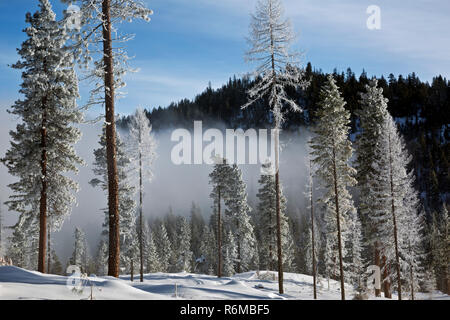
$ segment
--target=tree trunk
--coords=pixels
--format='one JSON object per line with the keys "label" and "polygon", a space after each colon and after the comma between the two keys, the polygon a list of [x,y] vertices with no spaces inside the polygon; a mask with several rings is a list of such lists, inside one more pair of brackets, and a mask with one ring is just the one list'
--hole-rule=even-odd
{"label": "tree trunk", "polygon": [[[379,244],[378,242],[375,243],[374,256],[374,264],[380,268],[381,269],[380,257],[380,253]],[[375,296],[377,297],[381,297],[381,290],[376,288],[375,291]]]}
{"label": "tree trunk", "polygon": [[278,262],[278,273],[279,291],[280,295],[284,293],[283,282],[283,263],[282,252],[281,229],[281,223],[280,200],[280,194],[279,171],[279,132],[277,126],[276,130],[275,139],[275,175],[276,197],[276,210],[277,232],[277,240]]}
{"label": "tree trunk", "polygon": [[39,222],[40,220],[39,242],[38,265],[38,271],[45,274],[45,269],[47,233],[47,127],[47,110],[46,112],[47,97],[46,96],[42,98],[42,108],[43,110],[41,128],[41,149],[42,147],[41,156],[41,183],[40,206],[40,215]]}
{"label": "tree trunk", "polygon": [[222,277],[221,262],[222,258],[221,245],[221,194],[220,187],[218,187],[218,222],[217,229],[218,251],[218,260],[217,271],[217,275],[219,278]]}
{"label": "tree trunk", "polygon": [[397,275],[398,295],[398,300],[402,300],[401,275],[400,268],[400,262],[398,249],[398,245],[397,226],[395,210],[394,193],[393,171],[392,164],[393,164],[391,144],[391,138],[389,135],[389,158],[390,180],[391,202],[391,208],[393,221],[394,243],[395,250],[396,268]]}
{"label": "tree trunk", "polygon": [[271,225],[270,226],[268,230],[269,246],[268,245],[269,253],[269,259],[268,266],[267,266],[270,271],[272,271],[274,270],[273,261],[273,245],[272,241],[273,233],[272,227],[273,223],[272,211],[270,214],[270,218],[269,220]]}
{"label": "tree trunk", "polygon": [[411,264],[410,266],[410,275],[411,291],[411,300],[415,300],[414,293],[414,285],[413,272],[413,268]]}
{"label": "tree trunk", "polygon": [[134,264],[133,259],[131,259],[130,274],[130,279],[132,283],[134,280]]}
{"label": "tree trunk", "polygon": [[313,192],[312,171],[312,164],[310,160],[310,177],[311,181],[310,190],[310,196],[311,218],[311,229],[312,251],[312,265],[313,271],[312,269],[313,277],[313,293],[314,299],[317,299],[316,277],[316,271],[315,250],[315,244],[314,223],[314,209]]}
{"label": "tree trunk", "polygon": [[340,217],[339,204],[338,189],[337,176],[336,159],[335,148],[333,148],[333,170],[334,184],[335,198],[336,216],[337,222],[338,242],[339,264],[340,272],[341,294],[341,299],[345,301],[344,273],[343,268],[342,246],[341,239]]}
{"label": "tree trunk", "polygon": [[106,130],[106,145],[107,161],[108,183],[108,199],[109,221],[109,245],[108,276],[119,277],[120,250],[119,225],[118,177],[117,174],[116,149],[116,137],[114,101],[115,96],[114,89],[113,58],[111,31],[110,6],[110,0],[103,0],[102,4],[103,24],[103,52],[105,91],[105,108]]}
{"label": "tree trunk", "polygon": [[142,177],[142,155],[140,151],[139,153],[139,202],[139,207],[140,211],[139,216],[139,233],[140,265],[140,282],[143,282],[144,274],[144,267],[143,246],[143,197],[142,184],[143,186]]}
{"label": "tree trunk", "polygon": [[50,222],[49,220],[48,231],[48,245],[47,252],[47,273],[50,274],[51,272],[51,237],[51,231]]}
{"label": "tree trunk", "polygon": [[389,278],[390,270],[390,266],[391,265],[387,264],[387,260],[385,255],[383,255],[382,260],[382,265],[384,270],[383,273],[383,281],[384,297],[387,298],[392,298],[391,291],[391,284]]}
{"label": "tree trunk", "polygon": [[240,241],[241,237],[239,231],[239,222],[237,222],[237,228],[238,232],[237,239],[237,260],[238,258],[237,265],[237,273],[241,273],[241,244],[240,246],[241,239]]}
{"label": "tree trunk", "polygon": [[[283,282],[283,263],[282,256],[281,233],[280,203],[279,169],[279,136],[280,120],[275,118],[275,174],[276,196],[276,210],[277,232],[278,275],[279,289],[279,293],[282,294],[284,293]],[[276,78],[275,60],[274,51],[273,49],[275,45],[273,31],[273,27],[272,22],[269,23],[270,35],[270,39],[272,51],[271,56],[272,82],[272,90],[275,90],[277,76]],[[272,2],[269,2],[269,15],[272,16]],[[273,110],[274,106],[271,106]]]}

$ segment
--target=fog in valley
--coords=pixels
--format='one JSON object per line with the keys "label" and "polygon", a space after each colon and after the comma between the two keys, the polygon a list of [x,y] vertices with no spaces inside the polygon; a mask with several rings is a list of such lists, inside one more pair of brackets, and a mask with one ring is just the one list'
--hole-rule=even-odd
{"label": "fog in valley", "polygon": [[[171,140],[172,128],[158,132],[154,133],[157,144],[157,156],[152,167],[153,175],[152,181],[144,183],[144,205],[143,209],[145,218],[150,219],[163,216],[171,209],[175,215],[182,215],[189,216],[191,207],[193,202],[200,207],[206,222],[212,213],[212,200],[209,196],[211,191],[208,176],[214,166],[206,164],[188,164],[174,165],[171,159],[172,148],[179,143]],[[94,124],[88,123],[79,126],[83,134],[81,139],[76,145],[77,154],[85,160],[86,166],[80,167],[78,175],[71,175],[80,185],[80,190],[76,195],[77,203],[73,208],[71,215],[66,219],[61,229],[52,234],[53,245],[62,262],[66,262],[72,252],[74,239],[73,235],[75,226],[84,229],[88,241],[90,254],[95,255],[97,246],[101,236],[102,226],[104,219],[104,211],[107,206],[106,192],[97,187],[92,187],[88,182],[93,178],[92,165],[94,161],[93,150],[99,147],[98,141],[103,123],[99,122]],[[305,210],[306,163],[306,142],[310,136],[306,129],[301,129],[294,134],[282,134],[281,142],[283,147],[280,157],[280,175],[284,193],[288,200],[288,207],[292,213],[300,213]],[[15,177],[9,175],[5,166],[0,163],[0,193],[2,204],[3,226],[13,226],[18,218],[18,212],[8,212],[7,207],[3,204],[11,194],[8,184],[17,181]],[[260,164],[245,164],[239,165],[243,172],[243,177],[247,185],[248,198],[250,206],[255,210],[258,202],[256,195],[259,187]],[[13,129],[17,123],[17,119],[4,112],[1,121],[0,157],[4,156],[10,142],[9,130]],[[119,130],[121,137],[125,140],[126,132]],[[202,142],[204,147],[211,142]],[[7,235],[11,235],[11,231],[5,230]],[[248,152],[248,141],[247,141],[246,146]]]}

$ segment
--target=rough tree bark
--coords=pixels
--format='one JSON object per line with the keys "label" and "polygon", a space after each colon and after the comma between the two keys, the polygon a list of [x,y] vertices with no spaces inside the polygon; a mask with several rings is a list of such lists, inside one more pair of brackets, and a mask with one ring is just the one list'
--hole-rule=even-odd
{"label": "rough tree bark", "polygon": [[110,0],[103,0],[102,4],[103,24],[103,58],[105,77],[104,75],[105,87],[105,107],[106,129],[106,145],[107,161],[108,183],[108,199],[109,221],[109,245],[108,276],[119,277],[120,249],[119,231],[118,192],[118,183],[116,153],[116,137],[114,102],[115,95],[114,90],[113,57],[111,30],[110,7],[111,7]]}
{"label": "rough tree bark", "polygon": [[[237,273],[241,273],[241,247],[240,243],[241,239],[240,235],[238,232],[237,239]],[[239,222],[237,222],[237,230],[239,230]]]}
{"label": "rough tree bark", "polygon": [[40,223],[39,240],[38,267],[38,271],[42,273],[46,272],[45,268],[47,237],[47,169],[47,113],[46,108],[47,100],[47,96],[44,96],[41,101],[42,105],[42,111],[41,136],[41,149],[42,147],[41,156],[41,184],[40,207],[40,215],[39,219]]}
{"label": "rough tree bark", "polygon": [[[144,267],[143,248],[143,208],[142,210],[143,205],[143,201],[142,180],[142,155],[140,151],[139,152],[139,202],[140,200],[139,206],[140,210],[139,215],[139,238],[140,260],[140,282],[143,282]],[[141,144],[141,136],[140,127],[139,129],[139,134],[140,142]]]}
{"label": "rough tree bark", "polygon": [[134,263],[132,258],[131,260],[130,275],[131,273],[130,278],[131,282],[135,281],[134,280]]}
{"label": "rough tree bark", "polygon": [[339,263],[340,273],[341,295],[341,299],[345,301],[344,273],[343,268],[342,246],[341,239],[340,213],[339,206],[338,187],[337,176],[336,159],[335,148],[333,148],[333,171],[334,183],[335,199],[336,217],[337,221],[338,243]]}
{"label": "rough tree bark", "polygon": [[383,273],[383,284],[384,294],[385,298],[392,298],[391,289],[391,284],[389,278],[390,270],[390,266],[391,265],[387,264],[387,260],[386,256],[383,255],[382,260],[382,266],[384,270]]}
{"label": "rough tree bark", "polygon": [[314,226],[314,209],[313,192],[312,171],[312,163],[310,160],[310,177],[311,181],[310,192],[310,196],[311,218],[311,229],[312,251],[313,277],[313,293],[314,299],[317,299],[316,276],[316,271],[315,250],[315,236],[314,231],[315,233]]}
{"label": "rough tree bark", "polygon": [[221,263],[222,258],[221,245],[221,196],[220,185],[218,188],[218,222],[217,229],[218,249],[218,259],[217,272],[217,276],[220,278],[222,276]]}
{"label": "rough tree bark", "polygon": [[281,229],[281,223],[280,200],[280,193],[279,170],[279,158],[278,160],[279,154],[279,132],[277,126],[275,137],[275,171],[276,169],[275,175],[276,197],[276,210],[277,232],[277,242],[278,264],[278,273],[279,291],[280,295],[284,293],[283,282],[283,263],[282,252]]}
{"label": "rough tree bark", "polygon": [[396,218],[394,196],[393,170],[392,165],[393,161],[392,156],[391,142],[391,138],[389,135],[389,158],[390,180],[391,202],[391,207],[393,223],[394,242],[396,265],[398,292],[398,300],[402,300],[401,274],[400,268],[400,264],[398,246],[397,223]]}
{"label": "rough tree bark", "polygon": [[[374,264],[382,269],[381,268],[380,257],[380,253],[379,244],[377,241],[375,244],[374,260]],[[375,296],[377,297],[381,297],[381,289],[377,289],[376,287],[375,292]]]}
{"label": "rough tree bark", "polygon": [[48,239],[47,244],[48,242],[47,249],[47,273],[50,274],[51,264],[51,229],[50,222],[49,220],[48,227]]}

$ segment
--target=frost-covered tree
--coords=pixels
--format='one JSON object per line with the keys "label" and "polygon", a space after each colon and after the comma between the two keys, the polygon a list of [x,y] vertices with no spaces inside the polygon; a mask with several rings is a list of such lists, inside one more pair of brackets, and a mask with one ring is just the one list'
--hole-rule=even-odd
{"label": "frost-covered tree", "polygon": [[107,242],[102,239],[99,243],[97,250],[96,259],[96,264],[97,266],[96,271],[99,276],[103,276],[107,274],[108,256],[108,246]]}
{"label": "frost-covered tree", "polygon": [[[310,224],[312,223],[310,218],[306,218],[307,225],[305,231],[304,238],[303,236],[304,242],[304,248],[303,248],[305,255],[305,261],[307,274],[311,274],[315,277],[317,277],[317,265],[318,251],[321,244],[320,229],[317,223],[317,220],[314,220],[314,227]],[[314,237],[312,233],[314,229]]]}
{"label": "frost-covered tree", "polygon": [[121,226],[121,246],[122,248],[121,263],[125,265],[125,270],[129,270],[130,274],[130,280],[134,281],[135,264],[139,259],[139,245],[138,230],[136,222],[136,217],[134,214],[134,212],[126,211],[128,214],[121,218],[121,223],[124,227]]}
{"label": "frost-covered tree", "polygon": [[273,116],[275,131],[275,159],[276,201],[277,245],[279,292],[283,294],[283,264],[281,242],[281,216],[280,212],[281,204],[279,185],[279,130],[284,120],[283,107],[288,106],[291,111],[297,112],[302,110],[297,103],[286,94],[286,87],[307,87],[307,82],[303,80],[304,71],[295,66],[297,54],[291,53],[290,48],[294,38],[290,22],[283,18],[283,7],[280,0],[259,0],[256,7],[256,11],[252,18],[250,35],[248,39],[250,48],[246,55],[246,60],[258,64],[255,73],[258,77],[256,84],[248,91],[249,101],[241,108],[246,108],[262,99],[267,99]]}
{"label": "frost-covered tree", "polygon": [[156,243],[157,253],[159,258],[160,270],[162,272],[168,272],[170,265],[170,261],[172,254],[172,245],[169,239],[165,225],[161,223],[157,231],[156,236]]}
{"label": "frost-covered tree", "polygon": [[178,235],[178,244],[177,248],[174,248],[177,255],[177,271],[181,271],[190,272],[191,270],[193,255],[191,249],[191,229],[189,221],[184,217],[182,216],[180,229]]}
{"label": "frost-covered tree", "polygon": [[434,274],[435,282],[433,285],[444,292],[450,293],[450,235],[450,223],[448,211],[445,202],[439,212],[433,212],[429,235],[429,245],[431,250],[430,264]]}
{"label": "frost-covered tree", "polygon": [[80,267],[80,268],[82,272],[86,272],[88,259],[87,244],[86,237],[84,232],[81,228],[77,227],[76,227],[74,232],[74,236],[75,240],[74,243],[73,252],[70,261],[71,264]]}
{"label": "frost-covered tree", "polygon": [[134,174],[133,177],[136,182],[139,195],[139,217],[137,225],[138,226],[139,246],[140,274],[140,281],[143,282],[144,266],[144,250],[143,227],[143,185],[144,181],[151,181],[152,177],[152,173],[151,169],[156,153],[155,154],[156,143],[151,132],[152,128],[144,110],[142,108],[138,108],[132,117],[129,127],[129,135],[127,147],[127,150],[131,160],[130,168]]}
{"label": "frost-covered tree", "polygon": [[224,257],[223,266],[223,271],[224,275],[229,277],[234,275],[236,271],[235,268],[235,263],[238,256],[237,253],[237,247],[236,240],[233,234],[230,229],[224,238],[223,253]]}
{"label": "frost-covered tree", "polygon": [[199,269],[204,272],[211,275],[214,273],[214,270],[217,270],[217,253],[216,255],[217,249],[216,250],[217,243],[214,234],[211,230],[208,225],[205,225],[202,232],[202,240],[200,246],[200,254],[197,258],[197,264],[199,265]]}
{"label": "frost-covered tree", "polygon": [[51,252],[51,268],[49,273],[52,274],[59,275],[63,275],[64,273],[63,267],[54,249]]}
{"label": "frost-covered tree", "polygon": [[305,261],[307,270],[313,275],[313,295],[314,299],[317,299],[317,289],[316,285],[317,269],[318,271],[317,265],[318,251],[320,247],[320,231],[317,225],[317,218],[315,218],[314,207],[314,183],[313,178],[314,172],[314,168],[309,154],[310,150],[309,149],[306,159],[308,163],[308,182],[306,186],[306,194],[308,202],[308,208],[310,211],[310,215],[308,221],[307,219],[308,225],[306,231],[305,239],[306,247],[304,251],[305,253]]}
{"label": "frost-covered tree", "polygon": [[13,194],[7,204],[10,211],[17,211],[22,216],[33,216],[28,225],[32,227],[38,223],[39,240],[37,270],[46,273],[47,241],[47,216],[54,216],[52,229],[57,231],[62,221],[70,212],[75,199],[72,193],[78,190],[78,184],[67,175],[68,172],[77,172],[76,164],[82,164],[82,160],[76,155],[73,146],[80,138],[80,131],[72,125],[82,121],[82,115],[77,108],[76,101],[78,97],[78,81],[74,71],[72,54],[66,49],[67,30],[58,22],[48,0],[39,0],[39,11],[34,14],[26,13],[26,21],[29,25],[24,31],[28,37],[18,50],[21,59],[11,67],[22,71],[22,81],[20,93],[24,95],[24,99],[17,100],[8,112],[20,118],[21,122],[10,133],[12,139],[10,148],[2,160],[11,175],[15,176],[20,180],[8,185]]}
{"label": "frost-covered tree", "polygon": [[220,278],[222,275],[222,231],[223,225],[221,211],[221,205],[223,201],[224,197],[226,197],[228,193],[230,184],[229,179],[231,169],[230,165],[226,161],[226,159],[218,158],[215,159],[215,164],[212,172],[209,174],[210,182],[213,188],[210,196],[213,200],[213,207],[214,213],[217,219],[217,224],[215,227],[217,234],[217,251],[218,255],[217,262],[217,276]]}
{"label": "frost-covered tree", "polygon": [[[131,267],[131,263],[136,260],[136,255],[135,251],[138,245],[137,240],[137,235],[135,213],[136,204],[134,199],[135,195],[135,188],[130,184],[128,175],[129,171],[129,166],[131,161],[126,151],[124,144],[121,139],[119,133],[116,133],[117,149],[117,162],[119,185],[119,203],[120,225],[120,245],[124,254],[121,256],[121,263],[128,271]],[[95,187],[98,186],[103,190],[108,190],[108,183],[107,162],[105,125],[99,139],[100,148],[94,150],[95,160],[93,166],[93,173],[99,177],[91,180],[90,184]],[[108,237],[110,231],[109,226],[109,221],[110,213],[108,209],[105,213],[105,220],[103,225],[104,229],[103,234]],[[108,254],[108,260],[111,258]]]}
{"label": "frost-covered tree", "polygon": [[[137,19],[150,20],[148,16],[153,13],[142,1],[134,0],[61,0],[65,3],[78,4],[81,9],[79,13],[80,28],[74,28],[73,47],[78,56],[79,61],[87,66],[93,66],[89,70],[89,78],[94,81],[95,85],[91,92],[91,96],[88,105],[101,103],[105,108],[106,140],[108,183],[108,208],[111,219],[109,219],[109,252],[108,275],[118,277],[120,261],[119,206],[119,183],[116,159],[115,99],[119,89],[125,85],[122,78],[128,69],[128,56],[124,48],[124,43],[133,37],[119,33],[115,26],[120,23]],[[95,58],[99,58],[92,64],[88,63]],[[71,19],[70,15],[65,19]]]}
{"label": "frost-covered tree", "polygon": [[144,238],[146,242],[145,248],[144,255],[146,258],[146,268],[148,273],[153,273],[161,271],[160,260],[160,259],[157,252],[157,248],[154,239],[154,233],[152,233],[148,227],[148,224],[144,224],[145,228],[144,229]]}
{"label": "frost-covered tree", "polygon": [[3,223],[2,210],[2,203],[0,199],[0,256],[1,258],[4,254],[3,235],[3,226],[2,221]]}
{"label": "frost-covered tree", "polygon": [[[255,228],[259,234],[260,243],[258,245],[260,254],[259,259],[260,265],[262,269],[271,270],[276,270],[277,258],[276,254],[277,242],[276,203],[276,183],[274,169],[270,161],[266,161],[261,168],[261,175],[258,181],[260,185],[257,196],[259,201],[255,215],[255,219],[258,223]],[[283,260],[283,265],[291,269],[294,257],[294,246],[289,224],[288,218],[285,213],[286,207],[286,199],[283,194],[282,188],[280,185],[280,195],[281,241],[281,245],[284,253]]]}
{"label": "frost-covered tree", "polygon": [[438,288],[442,291],[450,295],[450,219],[449,214],[446,203],[444,203],[440,211],[438,216],[434,219],[435,223],[435,241],[433,246],[432,244],[432,256],[435,265],[436,277],[439,281]]}
{"label": "frost-covered tree", "polygon": [[427,277],[426,262],[428,254],[425,250],[425,231],[426,223],[424,211],[422,209],[417,215],[417,210],[413,210],[405,216],[400,229],[400,234],[402,250],[404,254],[402,261],[402,273],[405,285],[405,291],[409,293],[410,300],[415,300],[415,295],[421,288],[421,284],[425,282]]}
{"label": "frost-covered tree", "polygon": [[[380,245],[375,232],[375,226],[370,218],[377,209],[372,201],[371,186],[369,182],[369,176],[375,172],[372,164],[375,158],[381,156],[375,152],[375,147],[379,137],[382,133],[382,126],[384,119],[388,116],[387,105],[388,101],[383,95],[383,89],[378,87],[378,81],[374,78],[365,87],[367,92],[361,93],[361,109],[356,111],[358,116],[361,129],[356,141],[357,148],[356,159],[357,178],[359,190],[359,210],[361,214],[361,221],[363,229],[364,241],[368,247],[368,255],[367,259],[376,265],[381,267]],[[376,296],[380,295],[379,289],[375,291]]]}
{"label": "frost-covered tree", "polygon": [[362,227],[360,219],[358,213],[354,213],[351,218],[351,224],[349,230],[348,245],[349,243],[349,256],[350,256],[348,269],[349,277],[354,288],[361,292],[363,287],[362,276],[364,272],[364,263],[362,258],[363,248],[362,231]]}
{"label": "frost-covered tree", "polygon": [[349,131],[350,113],[344,107],[346,103],[341,96],[333,76],[329,75],[325,84],[321,89],[319,108],[317,112],[318,124],[313,130],[315,135],[311,138],[311,143],[313,162],[317,167],[316,174],[324,193],[321,199],[326,209],[324,220],[327,230],[327,248],[338,253],[336,262],[339,266],[339,273],[341,285],[341,298],[345,301],[344,274],[343,260],[345,252],[343,235],[347,228],[349,216],[356,213],[348,188],[356,184],[355,176],[356,170],[350,166],[349,162],[353,151],[348,135]]}
{"label": "frost-covered tree", "polygon": [[409,257],[408,250],[409,245],[419,245],[420,238],[412,238],[408,234],[410,226],[418,215],[418,195],[414,188],[414,177],[412,171],[408,172],[408,165],[411,159],[394,121],[389,114],[382,123],[382,133],[379,137],[375,149],[376,157],[372,165],[374,170],[369,179],[371,190],[371,200],[376,208],[370,217],[376,227],[376,235],[381,245],[382,255],[386,261],[384,268],[392,282],[397,284],[398,299],[402,300],[402,283],[406,278],[402,271],[405,261],[405,257]]}
{"label": "frost-covered tree", "polygon": [[[26,265],[27,248],[29,248],[29,244],[30,238],[26,237],[24,229],[16,225],[13,230],[12,234],[9,238],[9,245],[7,249],[7,256],[12,259],[14,265],[22,268],[26,268],[33,269]],[[18,223],[20,223],[20,218]]]}
{"label": "frost-covered tree", "polygon": [[250,222],[250,216],[249,214],[251,209],[248,204],[247,199],[246,185],[242,177],[242,172],[236,164],[233,164],[230,169],[228,191],[226,195],[225,202],[226,208],[225,213],[227,224],[227,229],[231,231],[235,239],[237,249],[236,268],[236,272],[248,271],[250,267],[257,267],[254,264],[257,254],[255,247],[256,242],[252,225]]}
{"label": "frost-covered tree", "polygon": [[193,202],[190,213],[191,236],[191,250],[193,253],[194,258],[199,258],[201,254],[200,248],[202,241],[202,233],[205,226],[205,222],[202,215],[199,207]]}

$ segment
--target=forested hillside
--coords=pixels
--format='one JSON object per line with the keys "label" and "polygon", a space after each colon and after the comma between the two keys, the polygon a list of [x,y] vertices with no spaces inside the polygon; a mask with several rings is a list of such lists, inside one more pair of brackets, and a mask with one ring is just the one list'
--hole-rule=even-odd
{"label": "forested hillside", "polygon": [[[420,193],[430,223],[433,212],[440,210],[443,201],[449,198],[450,183],[448,158],[450,153],[450,81],[440,76],[434,77],[431,83],[422,81],[413,73],[406,77],[390,74],[388,79],[381,77],[378,83],[388,101],[388,110],[396,120],[405,139],[409,150],[413,157],[411,164],[414,168],[417,179],[416,186]],[[257,103],[244,110],[240,108],[247,101],[246,92],[254,83],[247,78],[239,79],[234,77],[216,91],[210,87],[192,100],[184,99],[165,108],[149,106],[146,112],[155,131],[168,128],[192,128],[194,120],[203,120],[204,127],[221,121],[227,128],[262,128],[272,126],[268,104],[263,102]],[[288,94],[297,100],[304,109],[304,113],[290,113],[284,124],[284,130],[294,130],[299,127],[314,125],[320,89],[326,80],[326,74],[314,68],[309,62],[306,67],[306,75],[310,80],[310,86],[304,91],[291,89]],[[346,107],[351,113],[352,141],[358,132],[358,121],[356,112],[360,107],[360,98],[359,93],[363,91],[370,78],[364,71],[359,77],[349,68],[346,72],[339,73],[335,69],[334,76],[346,102]],[[125,116],[118,122],[122,127],[126,126],[130,118]]]}

